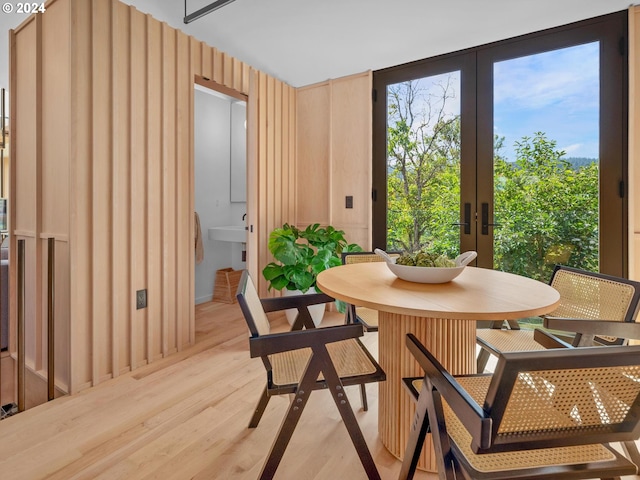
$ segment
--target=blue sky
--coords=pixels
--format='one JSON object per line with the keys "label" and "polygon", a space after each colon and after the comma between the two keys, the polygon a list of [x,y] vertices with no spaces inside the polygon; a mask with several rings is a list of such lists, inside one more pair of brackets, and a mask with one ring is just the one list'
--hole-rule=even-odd
{"label": "blue sky", "polygon": [[503,154],[514,160],[513,142],[525,136],[531,137],[537,131],[545,132],[547,138],[557,141],[557,148],[566,151],[566,157],[598,158],[599,48],[598,42],[501,62],[494,64],[494,133],[505,137]]}

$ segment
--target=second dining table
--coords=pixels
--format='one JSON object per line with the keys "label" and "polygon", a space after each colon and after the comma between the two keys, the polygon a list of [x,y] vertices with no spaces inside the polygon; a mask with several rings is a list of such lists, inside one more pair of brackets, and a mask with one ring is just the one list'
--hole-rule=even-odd
{"label": "second dining table", "polygon": [[[379,384],[378,432],[382,443],[397,458],[402,459],[415,409],[413,402],[402,387],[402,378],[424,374],[405,346],[406,333],[413,333],[451,374],[476,373],[476,320],[510,320],[542,315],[553,311],[560,302],[559,293],[549,285],[526,277],[495,270],[467,266],[459,276],[450,282],[439,284],[414,283],[398,279],[382,261],[339,266],[320,272],[316,282],[323,292],[347,303],[379,310],[378,352],[379,362],[387,376],[387,380]],[[431,452],[432,448],[430,438],[426,443],[417,468],[436,472],[436,463]]]}

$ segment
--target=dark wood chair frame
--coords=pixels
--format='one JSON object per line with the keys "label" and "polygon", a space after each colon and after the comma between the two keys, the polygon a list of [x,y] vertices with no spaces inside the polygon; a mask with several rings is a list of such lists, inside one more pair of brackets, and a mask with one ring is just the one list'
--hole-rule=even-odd
{"label": "dark wood chair frame", "polygon": [[[443,398],[473,437],[472,450],[476,453],[489,453],[621,441],[632,441],[640,437],[640,397],[636,399],[624,422],[610,428],[590,432],[581,431],[579,436],[572,432],[542,432],[525,441],[515,436],[498,438],[497,434],[515,380],[520,371],[587,368],[603,365],[618,365],[637,364],[640,353],[640,346],[593,347],[589,348],[503,353],[491,381],[484,405],[479,405],[456,380],[420,342],[414,335],[408,333],[406,342],[408,348],[425,372],[422,389],[419,393],[413,386],[413,378],[403,380],[406,387],[417,402],[416,413],[412,425],[399,478],[412,480],[427,432],[432,432],[440,478],[445,480],[477,478],[494,479],[544,478],[555,479],[588,478],[615,478],[620,475],[636,474],[635,466],[615,452],[616,460],[605,466],[595,467],[583,464],[581,470],[570,465],[551,467],[545,470],[518,472],[489,473],[485,475],[472,471],[455,444],[448,437],[442,403]],[[547,337],[550,344],[554,337],[544,332],[538,335]],[[568,345],[559,339],[558,347]],[[430,429],[430,425],[437,425],[436,429]]]}
{"label": "dark wood chair frame", "polygon": [[[248,427],[256,428],[272,395],[289,394],[294,395],[260,476],[261,480],[272,478],[283,456],[312,391],[322,389],[329,389],[369,479],[380,480],[379,474],[344,389],[345,386],[383,381],[386,380],[386,375],[364,346],[356,338],[363,336],[362,325],[342,325],[333,327],[315,328],[307,307],[315,304],[333,302],[333,298],[325,294],[313,294],[285,297],[260,299],[265,313],[283,310],[289,308],[297,308],[299,313],[293,326],[293,330],[289,332],[260,335],[249,306],[244,297],[244,287],[249,278],[246,270],[240,281],[237,298],[250,330],[249,348],[251,358],[261,357],[267,372],[267,383]],[[352,338],[355,339],[376,368],[374,373],[352,377],[340,378],[327,350],[326,344]],[[272,369],[268,356],[273,354],[310,347],[313,353],[298,384],[279,386],[273,384]],[[321,372],[324,379],[317,380]]]}
{"label": "dark wood chair frame", "polygon": [[[556,265],[550,280],[548,284],[553,285],[553,280],[558,271],[562,270],[614,281],[627,284],[633,286],[635,290],[624,319],[623,322],[634,322],[640,308],[640,282],[604,274],[579,269],[562,265]],[[494,349],[488,344],[478,339],[478,343],[480,350],[477,359],[477,372],[483,372],[491,354],[497,356],[500,352]],[[490,328],[497,329],[503,328],[506,322],[509,330],[521,330],[517,320],[508,320],[510,321],[495,321],[491,322]],[[619,339],[613,342],[601,337],[595,337],[595,340],[603,345],[619,345],[624,344],[624,339]],[[572,337],[564,337],[563,340],[570,341],[575,347],[579,344],[581,340],[580,334]],[[603,332],[598,335],[609,336]],[[585,322],[591,321],[585,318]],[[593,336],[590,340],[594,340]]]}

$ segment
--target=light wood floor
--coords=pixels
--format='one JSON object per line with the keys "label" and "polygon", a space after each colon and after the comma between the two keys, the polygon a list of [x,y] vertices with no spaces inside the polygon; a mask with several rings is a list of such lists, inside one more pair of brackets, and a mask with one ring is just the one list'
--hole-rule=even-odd
{"label": "light wood floor", "polygon": [[[0,421],[0,480],[139,479],[216,479],[253,480],[257,478],[288,404],[287,395],[272,399],[259,426],[249,431],[247,424],[266,380],[261,360],[249,358],[246,326],[237,305],[210,303],[196,307],[197,343],[192,348],[71,397],[64,397]],[[328,391],[313,393],[276,475],[279,480],[356,480],[367,479]],[[382,445],[377,436],[377,386],[371,384],[367,389],[370,408],[368,412],[361,411],[357,387],[349,387],[349,397],[383,480],[396,479],[401,465]],[[377,334],[366,334],[363,341],[373,353],[377,350]],[[341,315],[328,313],[323,325],[342,323]],[[288,328],[282,317],[273,321],[274,331]],[[436,475],[418,472],[416,480],[435,480]]]}
{"label": "light wood floor", "polygon": [[[247,425],[265,381],[265,372],[260,359],[251,359],[248,353],[247,328],[237,305],[209,303],[196,307],[197,343],[190,349],[73,396],[61,398],[6,419],[0,422],[0,480],[71,479],[214,479],[253,480],[257,478],[288,404],[288,396],[273,397],[258,427],[250,430]],[[276,475],[276,479],[326,480],[367,479],[329,393],[320,390],[312,395]],[[349,387],[349,398],[383,479],[396,479],[401,463],[390,455],[377,438],[377,385],[368,385],[369,412],[361,411],[358,387]],[[364,341],[373,352],[377,349],[377,334],[365,334]],[[328,316],[323,324],[341,323],[343,319],[339,314],[327,312]],[[275,318],[274,330],[286,328],[284,318]],[[435,475],[420,473],[415,477],[420,480],[436,479]]]}

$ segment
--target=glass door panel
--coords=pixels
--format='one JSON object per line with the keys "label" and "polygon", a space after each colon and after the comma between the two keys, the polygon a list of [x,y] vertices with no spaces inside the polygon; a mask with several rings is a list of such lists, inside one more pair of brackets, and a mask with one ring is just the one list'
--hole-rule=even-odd
{"label": "glass door panel", "polygon": [[453,257],[460,253],[460,194],[461,134],[460,124],[461,102],[461,71],[453,71],[386,85],[387,116],[386,195],[387,205],[386,226],[387,250],[416,251],[423,249]]}
{"label": "glass door panel", "polygon": [[600,42],[585,44],[493,63],[493,122],[494,132],[493,175],[494,201],[492,222],[487,223],[489,204],[482,204],[483,229],[493,229],[493,268],[548,281],[555,265],[559,263],[599,272],[599,138]]}

